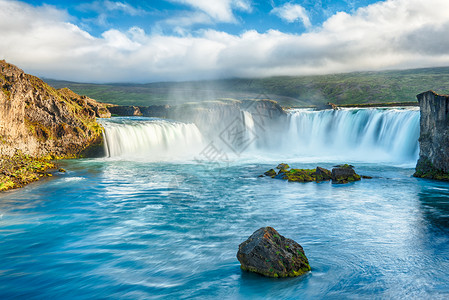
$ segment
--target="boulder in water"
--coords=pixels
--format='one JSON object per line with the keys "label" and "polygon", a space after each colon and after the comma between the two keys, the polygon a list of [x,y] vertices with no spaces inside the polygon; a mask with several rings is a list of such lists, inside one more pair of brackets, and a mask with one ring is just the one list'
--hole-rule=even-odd
{"label": "boulder in water", "polygon": [[273,169],[271,169],[264,173],[265,176],[273,177],[276,176],[276,171]]}
{"label": "boulder in water", "polygon": [[351,182],[355,181],[359,181],[361,178],[361,176],[355,173],[354,169],[353,171],[353,166],[345,164],[346,165],[340,165],[332,169],[332,174],[331,172],[332,179],[332,183],[336,183],[339,184]]}
{"label": "boulder in water", "polygon": [[239,245],[239,249],[237,255],[238,260],[241,264],[241,269],[247,271],[258,273],[270,277],[293,277],[302,275],[311,270],[308,260],[302,247],[296,242],[281,235],[272,227],[262,227],[256,231],[245,241]]}
{"label": "boulder in water", "polygon": [[313,169],[291,169],[286,175],[286,179],[291,182],[308,182],[315,181],[314,172],[316,171]]}
{"label": "boulder in water", "polygon": [[332,177],[331,171],[328,170],[324,168],[320,167],[317,166],[316,170],[314,174],[315,176],[315,180],[318,181],[326,181],[331,179]]}
{"label": "boulder in water", "polygon": [[290,168],[288,164],[284,163],[282,163],[280,164],[275,168],[282,170],[285,170]]}

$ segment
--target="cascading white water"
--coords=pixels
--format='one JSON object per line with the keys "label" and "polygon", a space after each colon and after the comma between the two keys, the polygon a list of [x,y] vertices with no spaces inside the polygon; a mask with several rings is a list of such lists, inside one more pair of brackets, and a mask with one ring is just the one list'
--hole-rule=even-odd
{"label": "cascading white water", "polygon": [[202,135],[196,125],[151,118],[112,118],[100,120],[105,129],[105,151],[108,157],[136,158],[154,161],[172,159],[177,159],[190,158],[198,153],[204,147],[204,143]]}
{"label": "cascading white water", "polygon": [[294,149],[297,154],[302,155],[325,156],[336,156],[363,161],[388,161],[399,162],[416,161],[419,149],[418,145],[419,131],[419,109],[384,109],[374,108],[372,109],[349,109],[316,111],[300,109],[290,111],[288,129],[286,133],[287,137],[284,143],[284,147]]}
{"label": "cascading white water", "polygon": [[[323,160],[407,163],[415,163],[418,156],[419,109],[373,109],[349,109],[316,111],[308,109],[298,109],[288,111],[287,117],[266,122],[256,121],[256,116],[247,111],[241,111],[241,116],[236,118],[242,122],[241,127],[244,132],[242,139],[246,139],[249,145],[244,152],[239,153],[239,157],[265,157],[269,159],[294,159],[303,160],[309,158],[313,160]],[[220,150],[231,151],[220,139],[220,133],[222,129],[206,128],[210,131],[207,135],[202,134],[196,125],[151,118],[114,118],[100,120],[105,129],[105,140],[106,150],[109,157],[143,158],[149,160],[195,159],[211,140]],[[210,136],[210,132],[215,132],[217,136]]]}

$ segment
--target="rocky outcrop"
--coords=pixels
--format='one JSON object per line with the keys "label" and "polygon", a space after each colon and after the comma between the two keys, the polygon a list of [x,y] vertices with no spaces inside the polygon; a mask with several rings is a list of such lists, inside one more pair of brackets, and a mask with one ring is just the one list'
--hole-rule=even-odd
{"label": "rocky outcrop", "polygon": [[139,107],[135,106],[124,106],[113,105],[109,106],[108,107],[109,112],[113,115],[122,116],[142,116],[142,112],[141,112]]}
{"label": "rocky outcrop", "polygon": [[270,277],[293,277],[302,275],[311,270],[308,260],[302,247],[296,242],[281,235],[273,227],[263,227],[254,232],[248,239],[239,245],[237,257],[241,264],[241,269],[247,271],[258,273]]}
{"label": "rocky outcrop", "polygon": [[419,137],[420,151],[419,158],[414,176],[417,177],[449,181],[449,95],[439,95],[432,91],[428,91],[417,95],[421,113],[420,118],[420,139]]}
{"label": "rocky outcrop", "polygon": [[361,176],[357,174],[354,170],[352,165],[344,164],[345,165],[341,165],[335,166],[332,170],[331,174],[332,182],[335,183],[339,184],[346,183],[361,180]]}
{"label": "rocky outcrop", "polygon": [[353,169],[354,167],[351,165],[347,164],[335,166],[331,171],[324,168],[318,166],[316,169],[295,169],[293,168],[289,170],[289,164],[281,163],[275,168],[279,169],[278,174],[273,168],[258,177],[263,177],[267,176],[276,179],[282,179],[287,180],[290,182],[310,182],[314,181],[319,182],[332,180],[332,183],[342,184],[361,180],[361,176],[356,173]]}
{"label": "rocky outcrop", "polygon": [[89,145],[101,143],[101,133],[102,129],[96,121],[96,117],[107,117],[111,115],[105,106],[87,97],[78,95],[68,89],[55,90],[37,77],[24,73],[21,69],[2,60],[0,66],[0,155],[12,156],[18,149],[25,155],[36,157],[50,156],[55,157],[71,157],[80,155]]}

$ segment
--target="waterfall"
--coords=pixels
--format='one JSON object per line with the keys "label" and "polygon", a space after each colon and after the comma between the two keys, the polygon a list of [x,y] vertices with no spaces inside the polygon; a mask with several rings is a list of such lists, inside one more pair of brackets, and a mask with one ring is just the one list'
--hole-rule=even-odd
{"label": "waterfall", "polygon": [[[418,157],[419,117],[419,109],[390,108],[386,109],[376,108],[362,109],[349,109],[316,111],[309,109],[299,109],[289,110],[286,116],[279,117],[275,120],[261,120],[260,116],[247,111],[241,111],[234,121],[240,120],[244,134],[242,138],[251,142],[244,152],[237,154],[241,157],[276,159],[306,159],[326,161],[351,161],[376,162],[415,163]],[[106,130],[104,131],[106,152],[109,157],[122,157],[131,158],[140,157],[152,160],[193,159],[211,142],[222,150],[230,152],[229,141],[220,140],[222,128],[215,128],[213,123],[206,124],[199,116],[198,127],[192,123],[184,123],[154,118],[113,118],[100,120]]]}
{"label": "waterfall", "polygon": [[99,121],[105,128],[104,135],[105,139],[105,151],[109,157],[135,158],[154,161],[186,158],[188,159],[199,152],[204,146],[203,136],[195,125],[153,118],[134,118],[122,118],[100,119]]}
{"label": "waterfall", "polygon": [[419,149],[418,143],[419,133],[419,109],[385,109],[373,108],[371,109],[348,109],[315,111],[303,109],[290,111],[288,124],[287,137],[283,143],[284,147],[295,149],[298,155],[331,156],[340,156],[362,161],[391,161],[398,162],[417,161]]}

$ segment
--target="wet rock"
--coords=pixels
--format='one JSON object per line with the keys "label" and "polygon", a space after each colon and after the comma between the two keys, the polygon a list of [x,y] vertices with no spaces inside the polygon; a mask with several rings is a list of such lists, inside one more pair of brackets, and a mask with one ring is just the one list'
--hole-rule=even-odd
{"label": "wet rock", "polygon": [[340,168],[352,168],[353,170],[354,166],[353,165],[347,164],[339,164],[341,165],[336,165],[333,167]]}
{"label": "wet rock", "polygon": [[271,169],[264,173],[265,176],[273,177],[276,176],[276,171],[273,169]]}
{"label": "wet rock", "polygon": [[278,179],[288,179],[287,173],[288,171],[284,169],[281,169],[278,173],[278,174],[271,178]]}
{"label": "wet rock", "polygon": [[420,152],[419,159],[416,166],[416,171],[413,176],[423,178],[434,179],[438,180],[449,181],[449,132],[448,128],[449,118],[449,95],[440,95],[431,90],[417,95],[420,107],[420,135],[419,140]]}
{"label": "wet rock", "polygon": [[374,177],[363,175],[361,175],[361,178],[366,179],[371,179]]}
{"label": "wet rock", "polygon": [[313,169],[292,169],[286,173],[286,174],[288,181],[293,182],[310,182],[315,181],[315,177],[314,176],[315,170]]}
{"label": "wet rock", "polygon": [[326,181],[331,179],[332,177],[331,171],[324,168],[320,167],[317,166],[315,174],[314,173],[316,181]]}
{"label": "wet rock", "polygon": [[333,168],[331,173],[332,179],[332,183],[334,183],[341,184],[360,180],[361,176],[357,174],[356,173],[353,169],[353,166],[349,165],[345,164],[347,165],[340,165],[340,167]]}
{"label": "wet rock", "polygon": [[288,164],[282,163],[280,164],[275,168],[282,170],[285,170],[290,168]]}
{"label": "wet rock", "polygon": [[247,271],[258,273],[270,277],[293,277],[302,275],[311,270],[308,260],[302,247],[296,242],[281,235],[272,227],[262,227],[256,231],[244,242],[239,245],[239,249],[237,255],[238,260],[241,264],[241,269]]}

